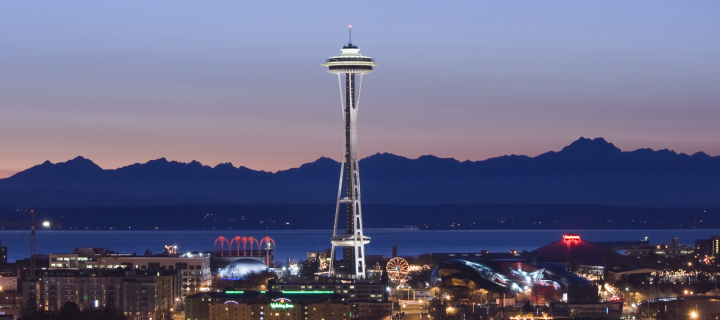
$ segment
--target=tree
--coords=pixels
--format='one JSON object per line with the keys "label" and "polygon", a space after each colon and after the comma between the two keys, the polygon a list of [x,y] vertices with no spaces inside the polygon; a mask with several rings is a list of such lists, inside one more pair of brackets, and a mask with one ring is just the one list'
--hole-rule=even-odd
{"label": "tree", "polygon": [[416,263],[420,265],[431,265],[433,264],[432,255],[429,253],[424,253],[417,256]]}
{"label": "tree", "polygon": [[125,316],[116,313],[116,312],[109,308],[102,310],[91,308],[86,308],[81,312],[79,320],[122,320],[126,319]]}
{"label": "tree", "polygon": [[52,314],[44,310],[37,310],[25,314],[19,319],[22,320],[52,320],[57,318]]}
{"label": "tree", "polygon": [[385,319],[391,316],[391,311],[378,308],[374,308],[369,315],[363,317],[359,317],[355,319],[362,320],[370,320]]}
{"label": "tree", "polygon": [[410,272],[409,277],[408,284],[412,287],[425,287],[425,282],[429,283],[432,275],[433,269],[422,269],[416,271]]}
{"label": "tree", "polygon": [[19,319],[26,320],[63,320],[67,319],[80,320],[126,320],[126,317],[118,313],[111,308],[106,308],[102,310],[93,308],[87,308],[81,311],[80,311],[78,306],[72,302],[67,302],[60,311],[59,313],[53,313],[43,310],[35,311],[25,314]]}
{"label": "tree", "polygon": [[277,279],[277,274],[271,271],[264,270],[258,273],[251,273],[245,276],[245,284],[249,287],[264,290],[268,289],[267,287],[269,279]]}
{"label": "tree", "polygon": [[320,265],[318,260],[316,259],[311,259],[309,260],[305,260],[301,262],[299,272],[299,276],[303,278],[308,279],[314,278],[315,274],[319,269]]}
{"label": "tree", "polygon": [[386,269],[384,268],[382,268],[381,279],[381,283],[385,285],[389,284],[390,282],[389,276]]}
{"label": "tree", "polygon": [[530,301],[531,300],[529,300],[525,302],[522,307],[523,314],[526,314],[531,313],[534,311],[535,311],[533,306]]}
{"label": "tree", "polygon": [[73,302],[68,301],[62,307],[58,316],[58,320],[76,320],[80,318],[80,313],[81,313],[79,308],[78,305]]}

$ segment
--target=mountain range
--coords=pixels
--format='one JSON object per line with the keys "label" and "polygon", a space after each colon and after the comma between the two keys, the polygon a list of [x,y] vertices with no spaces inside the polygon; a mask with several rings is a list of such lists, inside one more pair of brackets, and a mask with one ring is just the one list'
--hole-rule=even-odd
{"label": "mountain range", "polygon": [[[701,152],[689,155],[667,150],[640,149],[633,151],[622,151],[602,138],[591,139],[580,138],[558,152],[552,151],[533,157],[517,155],[504,156],[480,161],[461,161],[427,155],[413,159],[386,153],[372,155],[360,161],[363,204],[407,205],[547,204],[583,204],[650,207],[671,206],[720,206],[720,156],[710,156]],[[339,162],[324,157],[296,168],[275,172],[258,171],[226,163],[211,167],[195,161],[184,163],[159,159],[115,169],[103,169],[88,159],[78,157],[69,161],[54,164],[47,161],[0,181],[0,207],[76,207],[99,206],[192,204],[334,204],[340,170]]]}

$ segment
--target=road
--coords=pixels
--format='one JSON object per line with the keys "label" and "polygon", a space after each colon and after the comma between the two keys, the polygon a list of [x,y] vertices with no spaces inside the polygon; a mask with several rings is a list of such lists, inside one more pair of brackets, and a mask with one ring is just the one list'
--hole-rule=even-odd
{"label": "road", "polygon": [[421,303],[416,300],[401,300],[401,306],[403,306],[403,311],[405,312],[405,316],[403,320],[407,319],[412,320],[421,319],[419,314],[424,313],[424,319],[428,319],[426,309],[427,303]]}

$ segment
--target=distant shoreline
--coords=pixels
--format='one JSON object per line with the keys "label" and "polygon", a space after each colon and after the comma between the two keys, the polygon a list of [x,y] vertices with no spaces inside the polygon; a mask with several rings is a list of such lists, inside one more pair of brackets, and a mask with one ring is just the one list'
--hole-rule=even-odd
{"label": "distant shoreline", "polygon": [[[485,250],[492,252],[508,252],[512,250],[530,251],[562,239],[564,234],[576,234],[586,241],[592,242],[641,241],[647,237],[650,244],[658,244],[669,243],[670,239],[678,236],[680,243],[692,245],[696,239],[707,239],[712,236],[720,235],[720,229],[625,230],[431,230],[427,231],[391,228],[365,228],[365,234],[371,238],[370,244],[366,245],[367,254],[391,255],[393,246],[398,246],[398,254],[402,256],[414,256],[425,253],[478,253]],[[305,259],[307,252],[325,251],[330,248],[330,239],[333,229],[290,230],[116,230],[42,230],[37,232],[37,254],[74,252],[75,248],[89,247],[108,248],[115,252],[141,254],[147,250],[154,252],[161,252],[166,244],[177,244],[181,252],[205,252],[215,250],[215,240],[219,237],[251,236],[256,238],[271,237],[277,245],[277,258],[283,260],[290,256],[296,259]],[[28,258],[30,234],[28,230],[0,230],[0,238],[2,245],[8,247],[8,261]]]}
{"label": "distant shoreline", "polygon": [[[429,230],[660,230],[668,229],[720,229],[720,207],[647,207],[565,204],[453,205],[424,206],[364,204],[363,209],[363,224],[365,228],[391,228]],[[335,204],[268,204],[246,205],[205,205],[190,204],[182,205],[52,208],[34,208],[37,222],[48,221],[66,230],[130,230],[288,230],[331,229],[334,220]],[[30,217],[14,208],[0,208],[0,229],[4,224],[15,225],[22,220],[28,226]]]}

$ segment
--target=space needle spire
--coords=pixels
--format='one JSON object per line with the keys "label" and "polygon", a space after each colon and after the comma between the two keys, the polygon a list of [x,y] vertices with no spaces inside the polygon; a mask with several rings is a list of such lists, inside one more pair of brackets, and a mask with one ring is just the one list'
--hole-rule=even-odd
{"label": "space needle spire", "polygon": [[[360,54],[358,47],[352,44],[351,31],[351,25],[349,31],[349,43],[341,49],[341,54],[330,58],[322,65],[328,67],[328,73],[338,74],[338,81],[340,89],[341,104],[344,121],[344,130],[345,144],[341,167],[333,233],[331,240],[331,258],[329,272],[330,277],[345,277],[357,279],[365,278],[366,273],[364,245],[370,243],[370,238],[364,235],[362,224],[362,216],[360,190],[360,180],[357,150],[357,116],[363,75],[373,73],[373,67],[377,66],[374,59]],[[339,246],[343,248],[342,260],[338,263],[336,259],[336,250]],[[356,78],[359,74],[359,82],[356,89]],[[339,228],[339,223],[345,226]],[[345,86],[343,91],[343,77]]]}

